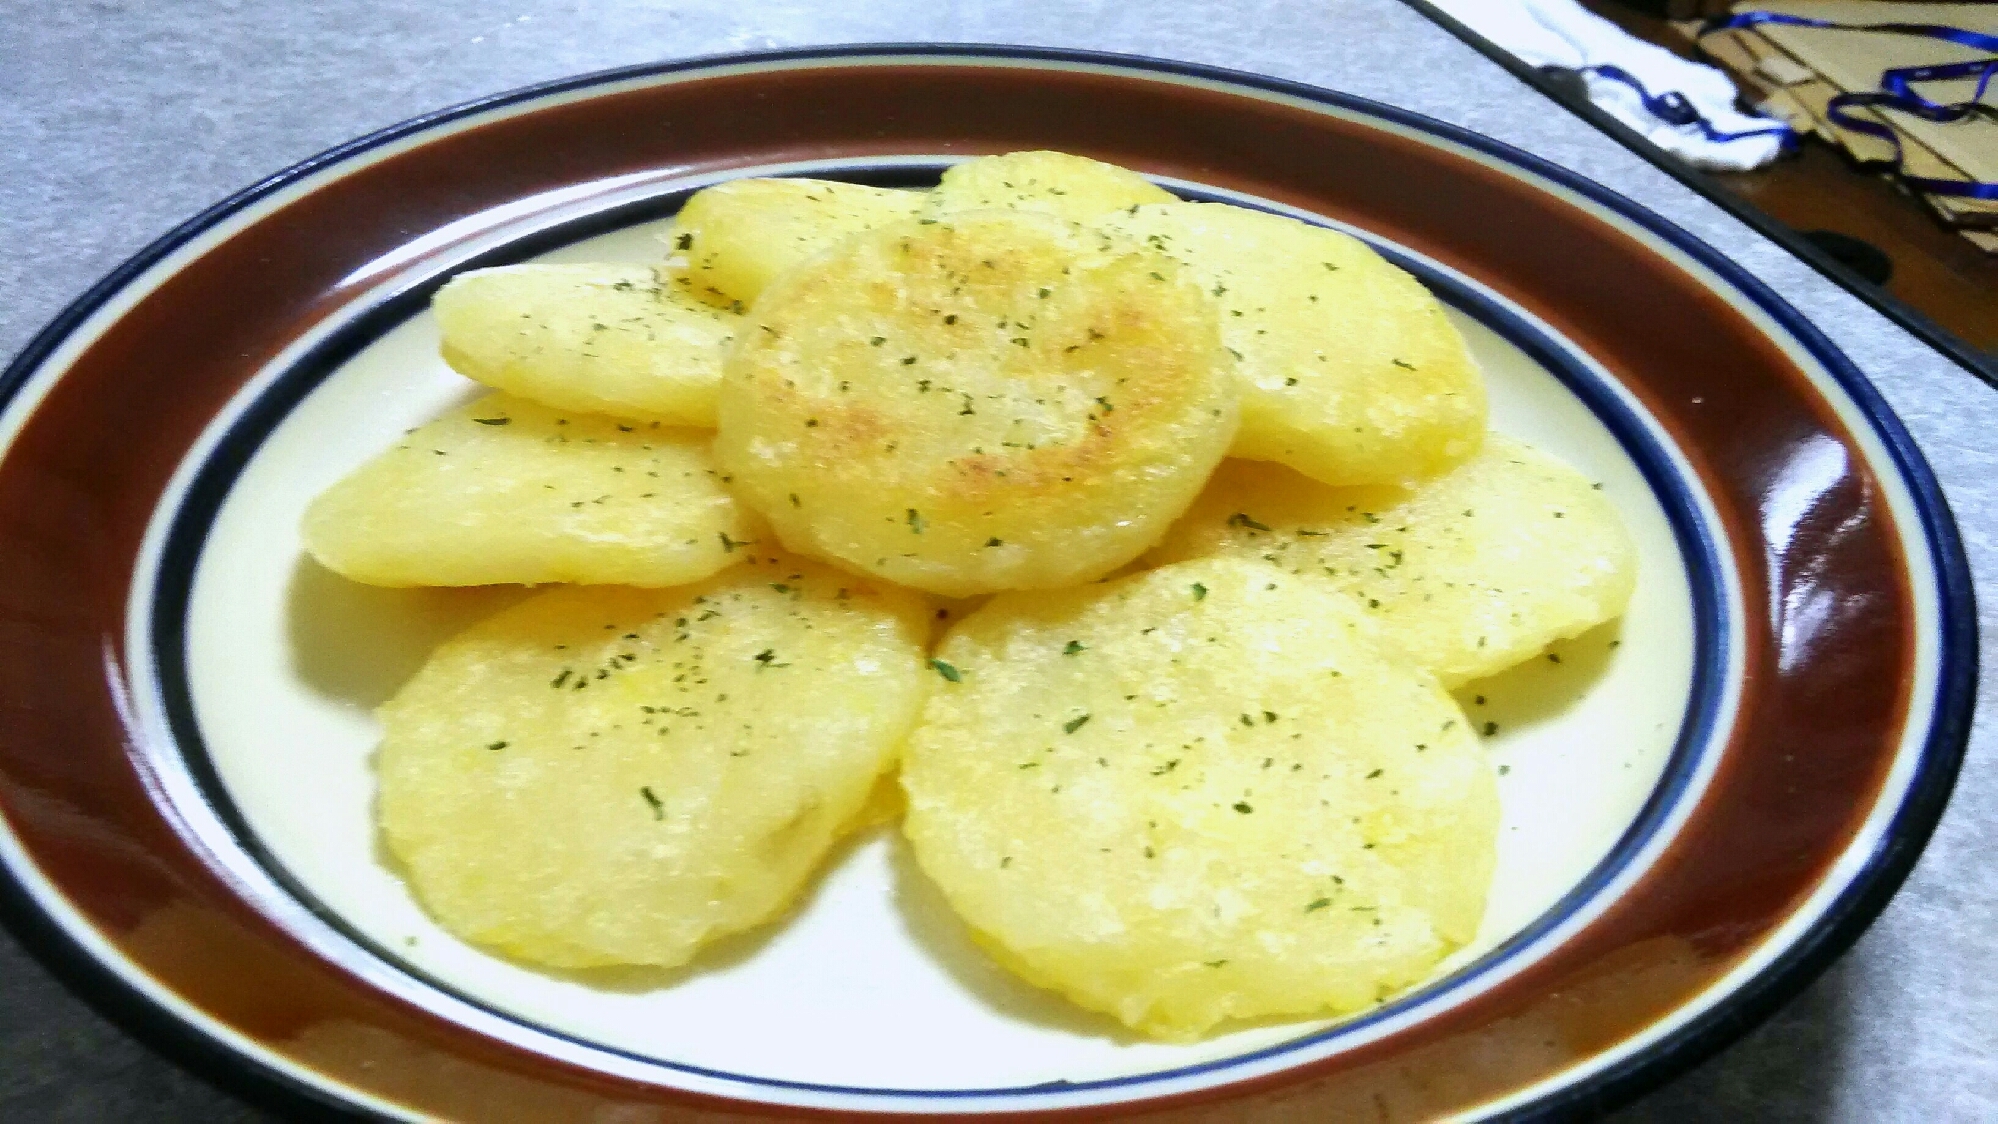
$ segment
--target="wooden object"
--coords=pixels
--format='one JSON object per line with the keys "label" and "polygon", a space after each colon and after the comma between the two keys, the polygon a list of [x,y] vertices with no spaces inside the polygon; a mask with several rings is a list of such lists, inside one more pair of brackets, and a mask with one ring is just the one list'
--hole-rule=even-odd
{"label": "wooden object", "polygon": [[[1916,200],[1892,181],[1857,168],[1835,147],[1807,141],[1797,156],[1752,172],[1714,175],[1714,182],[1786,225],[1802,230],[1828,229],[1865,240],[1887,252],[1894,264],[1894,274],[1885,289],[1975,347],[1998,354],[1998,257],[1987,256],[1977,245],[1947,229]],[[1662,17],[1646,16],[1614,0],[1581,0],[1584,6],[1640,37],[1687,57],[1695,57],[1694,45]],[[1984,238],[1998,248],[1998,236]]]}

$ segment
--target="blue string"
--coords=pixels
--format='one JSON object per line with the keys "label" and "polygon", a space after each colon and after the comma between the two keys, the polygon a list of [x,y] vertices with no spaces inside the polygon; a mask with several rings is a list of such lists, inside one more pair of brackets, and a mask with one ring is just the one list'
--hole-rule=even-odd
{"label": "blue string", "polygon": [[1753,11],[1710,20],[1701,30],[1702,35],[1721,30],[1752,27],[1759,24],[1770,23],[1816,28],[1887,32],[1947,40],[1980,50],[1998,52],[1998,36],[1942,25],[1894,22],[1876,23],[1845,23],[1773,12]]}
{"label": "blue string", "polygon": [[[1855,108],[1877,106],[1905,112],[1939,123],[1952,123],[1974,114],[1998,116],[1998,109],[1981,102],[1998,72],[1998,57],[1965,62],[1890,69],[1882,73],[1881,91],[1842,93],[1830,99],[1826,115],[1839,126],[1888,141],[1894,154],[1886,161],[1907,182],[1925,193],[1998,201],[1998,183],[1917,176],[1905,172],[1902,139],[1894,128],[1851,112]],[[1779,13],[1756,11],[1718,18],[1705,25],[1699,34],[1769,24],[1890,33],[1944,40],[1980,50],[1998,52],[1998,36],[1942,25],[1892,22],[1863,24],[1838,22]],[[1954,103],[1936,103],[1913,89],[1913,83],[1970,77],[1978,76],[1977,89],[1968,100]]]}
{"label": "blue string", "polygon": [[[1884,72],[1882,86],[1891,94],[1907,102],[1906,110],[1936,122],[1950,123],[1975,113],[1998,116],[1998,107],[1983,104],[1982,99],[1998,70],[1998,58],[1957,63],[1892,69]],[[1979,75],[1978,86],[1970,98],[1958,103],[1938,103],[1931,101],[1912,89],[1910,83],[1962,78]]]}

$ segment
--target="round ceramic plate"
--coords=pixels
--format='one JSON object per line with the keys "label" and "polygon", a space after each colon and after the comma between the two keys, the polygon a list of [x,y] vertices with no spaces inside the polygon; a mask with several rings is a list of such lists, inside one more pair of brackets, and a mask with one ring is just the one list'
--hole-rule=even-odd
{"label": "round ceramic plate", "polygon": [[[565,81],[442,112],[355,142],[279,175],[177,229],[78,301],[8,371],[0,423],[0,847],[12,922],[71,981],[183,1056],[311,1102],[398,1118],[642,1121],[714,1111],[1099,1114],[1135,1110],[1235,1119],[1279,1105],[1299,1119],[1504,1115],[1602,1104],[1704,1054],[1802,985],[1880,909],[1933,827],[1962,751],[1975,664],[1967,572],[1934,480],[1876,394],[1818,332],[1720,253],[1588,181],[1474,134],[1339,94],[1176,64],[1028,50],[894,47],[806,51],[656,66]],[[302,558],[297,525],[309,497],[472,388],[439,362],[427,296],[458,270],[524,260],[657,260],[660,230],[692,190],[737,175],[802,175],[920,186],[966,155],[1032,147],[1081,152],[1139,169],[1173,191],[1331,223],[1365,238],[1441,295],[1489,376],[1495,425],[1582,466],[1621,509],[1641,548],[1640,590],[1626,618],[1462,693],[1500,771],[1505,823],[1485,930],[1423,985],[1349,1020],[1239,1027],[1191,1046],[1143,1041],[1004,974],[980,955],[887,827],[840,850],[795,914],[668,975],[590,982],[536,973],[457,941],[432,922],[380,858],[371,821],[373,711],[441,638],[519,593],[359,588]]]}

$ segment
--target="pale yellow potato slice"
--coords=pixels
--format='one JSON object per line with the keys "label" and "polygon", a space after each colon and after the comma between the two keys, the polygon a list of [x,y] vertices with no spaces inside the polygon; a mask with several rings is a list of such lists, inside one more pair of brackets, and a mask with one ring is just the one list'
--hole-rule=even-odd
{"label": "pale yellow potato slice", "polygon": [[923,203],[924,193],[813,179],[749,178],[724,182],[696,193],[683,207],[671,237],[671,266],[697,293],[732,304],[736,311],[754,301],[773,279],[855,233],[912,216]]}
{"label": "pale yellow potato slice", "polygon": [[531,264],[473,271],[456,277],[433,297],[432,311],[442,334],[442,355],[455,370],[490,387],[552,407],[712,428],[722,352],[742,318],[697,300],[682,286],[649,265],[609,264]]}
{"label": "pale yellow potato slice", "polygon": [[985,211],[902,223],[857,236],[767,290],[727,362],[721,400],[716,457],[789,548],[953,598],[1008,588],[1060,587],[1104,575],[1147,549],[1191,500],[1234,435],[1237,389],[1208,298],[1168,258],[1076,225],[1025,212]]}
{"label": "pale yellow potato slice", "polygon": [[1498,807],[1494,777],[1463,713],[1434,680],[1376,643],[1352,601],[1318,577],[1292,575],[1255,559],[1202,559],[1076,590],[998,596],[949,634],[932,662],[941,680],[904,752],[905,830],[920,864],[996,958],[1026,978],[1152,1036],[1187,1040],[1230,1020],[1339,1014],[1360,1010],[1426,978],[1441,958],[1476,934],[1493,868]]}
{"label": "pale yellow potato slice", "polygon": [[1419,282],[1346,234],[1275,215],[1222,204],[1173,203],[1110,215],[1104,224],[1183,259],[1221,304],[1224,341],[1237,356],[1244,387],[1242,426],[1230,455],[1279,462],[1326,483],[1403,483],[1445,470],[1476,453],[1485,427],[1486,400],[1482,376],[1437,300]]}
{"label": "pale yellow potato slice", "polygon": [[1630,602],[1638,571],[1635,546],[1615,508],[1591,482],[1570,467],[1515,440],[1492,434],[1480,455],[1442,476],[1413,487],[1330,488],[1276,465],[1230,460],[1219,469],[1203,495],[1170,532],[1151,558],[1162,563],[1221,553],[1261,558],[1294,573],[1322,575],[1350,593],[1390,640],[1449,686],[1486,676],[1533,656],[1554,640],[1571,637],[1622,614]]}
{"label": "pale yellow potato slice", "polygon": [[757,538],[759,523],[726,490],[710,455],[710,433],[552,409],[498,393],[462,406],[419,428],[313,500],[302,525],[306,548],[321,564],[356,581],[383,586],[451,586],[561,582],[663,586],[698,580],[738,561],[738,544]]}
{"label": "pale yellow potato slice", "polygon": [[1173,203],[1177,198],[1136,173],[1116,165],[1055,151],[1023,151],[974,159],[948,169],[928,199],[926,211],[931,217],[954,212],[1000,208],[1041,212],[1072,221],[1089,222],[1117,210],[1143,204]]}
{"label": "pale yellow potato slice", "polygon": [[384,732],[377,762],[381,835],[424,906],[453,934],[512,958],[559,968],[683,964],[707,941],[771,920],[790,904],[838,837],[864,819],[876,780],[889,769],[935,675],[924,669],[925,605],[914,595],[795,559],[758,555],[751,563],[699,585],[656,591],[611,587],[565,588],[537,596],[454,637],[380,712]]}

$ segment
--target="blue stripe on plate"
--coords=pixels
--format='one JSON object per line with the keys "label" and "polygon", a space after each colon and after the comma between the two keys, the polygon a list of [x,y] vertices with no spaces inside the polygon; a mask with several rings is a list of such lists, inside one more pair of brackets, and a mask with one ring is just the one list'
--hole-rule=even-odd
{"label": "blue stripe on plate", "polygon": [[[1864,416],[1913,496],[1939,595],[1939,668],[1934,717],[1906,797],[1865,864],[1810,932],[1728,1000],[1619,1066],[1537,1103],[1536,1111],[1600,1102],[1703,1057],[1801,988],[1856,938],[1898,888],[1941,814],[1964,756],[1977,679],[1976,615],[1969,568],[1944,495],[1914,443],[1873,386],[1816,328],[1760,281],[1679,227],[1592,181],[1511,146],[1449,124],[1373,101],[1288,81],[1214,67],[1098,52],[989,45],[884,44],[786,50],[634,66],[528,87],[427,114],[335,147],[253,185],[168,232],[84,293],[37,335],[0,375],[0,407],[10,403],[57,349],[90,317],[160,261],[246,209],[323,171],[387,145],[487,111],[525,106],[551,96],[624,82],[729,67],[885,60],[1077,65],[1120,71],[1141,79],[1165,75],[1290,98],[1364,118],[1370,117],[1462,147],[1591,200],[1684,253],[1769,316],[1819,364]],[[256,443],[298,400],[280,403],[268,393],[238,424],[201,474],[187,505],[209,504],[204,526]],[[369,311],[341,334],[342,344],[308,358],[322,374],[410,312],[386,306]],[[1293,1043],[1208,1065],[1100,1084],[1129,1084],[1210,1071],[1301,1047]],[[160,604],[186,604],[192,554],[162,574]],[[186,642],[182,615],[155,613],[157,642],[179,662]],[[121,978],[105,970],[95,978],[126,1002],[151,1003]],[[1670,777],[1684,774],[1687,739],[1683,739],[1657,801],[1669,799]],[[55,950],[70,966],[88,965],[90,953],[77,945]],[[221,790],[199,751],[191,762],[211,793]],[[182,677],[176,735],[192,734]],[[866,1091],[736,1078],[785,1088],[850,1092]],[[1550,355],[1526,349],[1567,379],[1558,348]],[[10,870],[6,890],[15,903],[30,900]],[[1591,398],[1599,416],[1616,429],[1615,414]],[[1709,543],[1687,553],[1689,560],[1712,559]],[[1701,606],[1701,627],[1711,627],[1715,606]],[[1695,699],[1713,694],[1715,684],[1698,683]],[[522,243],[507,249],[523,256],[540,251]],[[298,1088],[286,1074],[268,1071],[288,1088]],[[1656,821],[1657,808],[1649,806],[1639,824]],[[1058,1085],[1037,1089],[1073,1091],[1092,1086]],[[1569,386],[1588,398],[1587,381]],[[1460,305],[1482,320],[1486,312]],[[191,517],[184,509],[174,531]]]}

